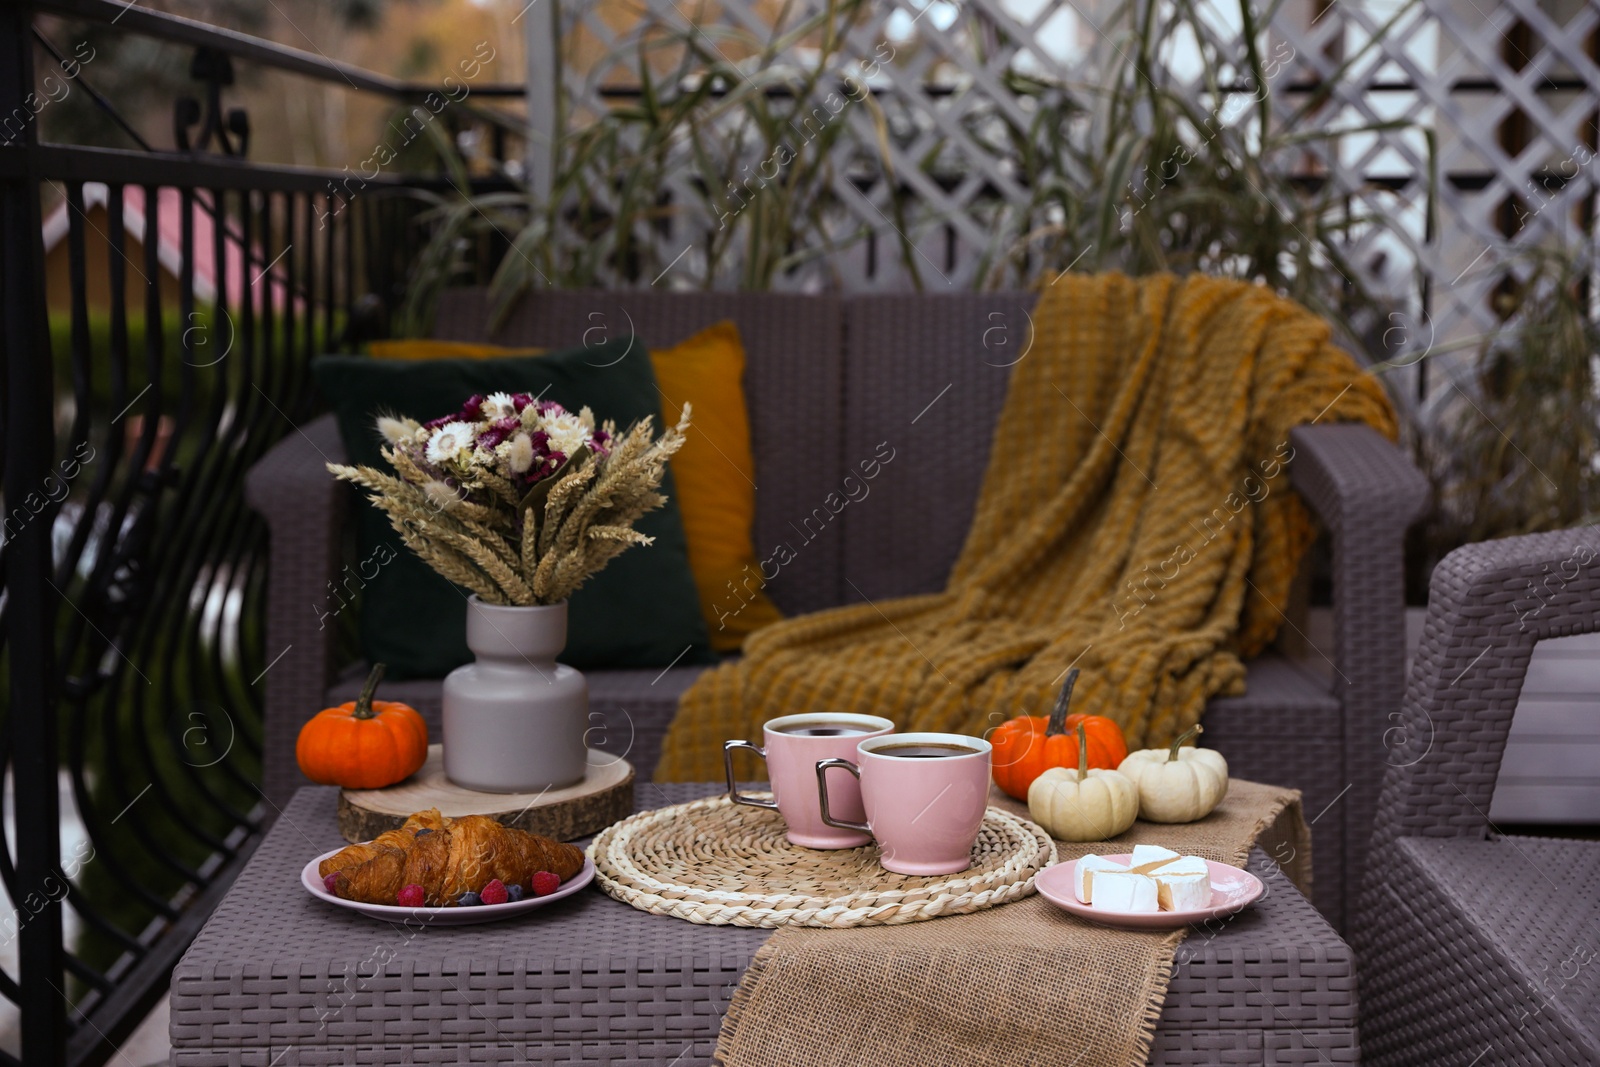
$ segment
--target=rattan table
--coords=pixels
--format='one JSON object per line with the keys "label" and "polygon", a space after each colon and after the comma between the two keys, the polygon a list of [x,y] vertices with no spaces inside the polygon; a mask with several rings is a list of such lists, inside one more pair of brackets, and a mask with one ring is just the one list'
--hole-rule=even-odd
{"label": "rattan table", "polygon": [[[343,843],[335,824],[336,789],[312,786],[299,791],[173,973],[170,1033],[176,1067],[291,1067],[314,1064],[586,1064],[686,1066],[711,1063],[720,1018],[749,961],[770,931],[701,925],[639,912],[592,889],[538,911],[524,921],[411,931],[331,908],[302,891],[298,874],[309,857]],[[1355,964],[1349,948],[1259,849],[1249,866],[1269,884],[1266,899],[1214,929],[1197,929],[1181,947],[1150,1061],[1161,1065],[1357,1063]],[[642,784],[636,790],[641,808],[709,796],[719,786]]]}

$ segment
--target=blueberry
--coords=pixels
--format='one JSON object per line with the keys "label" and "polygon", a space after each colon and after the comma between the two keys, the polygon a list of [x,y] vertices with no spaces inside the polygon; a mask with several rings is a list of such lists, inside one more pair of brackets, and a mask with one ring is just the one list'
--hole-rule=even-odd
{"label": "blueberry", "polygon": [[525,894],[524,888],[519,884],[508,884],[506,888],[508,902],[514,902],[522,900]]}
{"label": "blueberry", "polygon": [[435,832],[430,828],[424,828],[414,832],[414,837],[420,837]]}
{"label": "blueberry", "polygon": [[458,906],[467,907],[479,906],[482,903],[478,893],[470,891],[465,891],[458,897],[456,902]]}

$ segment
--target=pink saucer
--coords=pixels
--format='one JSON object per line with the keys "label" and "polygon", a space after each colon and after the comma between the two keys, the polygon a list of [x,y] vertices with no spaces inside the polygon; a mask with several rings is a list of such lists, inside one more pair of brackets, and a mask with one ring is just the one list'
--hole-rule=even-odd
{"label": "pink saucer", "polygon": [[[1035,886],[1040,894],[1057,906],[1091,921],[1113,926],[1143,929],[1171,929],[1233,914],[1257,900],[1265,891],[1264,882],[1246,870],[1208,860],[1212,893],[1211,905],[1205,908],[1177,911],[1145,912],[1125,912],[1096,908],[1078,901],[1075,894],[1076,861],[1058,863],[1035,876]],[[1125,865],[1131,860],[1131,854],[1114,854],[1102,857]]]}

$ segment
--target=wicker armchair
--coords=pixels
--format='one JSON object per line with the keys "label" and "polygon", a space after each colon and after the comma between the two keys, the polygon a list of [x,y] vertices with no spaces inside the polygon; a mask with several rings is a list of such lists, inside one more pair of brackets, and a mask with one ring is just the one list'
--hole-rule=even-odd
{"label": "wicker armchair", "polygon": [[1382,787],[1355,937],[1361,964],[1362,1045],[1368,1064],[1600,1064],[1600,843],[1501,835],[1486,817],[1512,719],[1535,642],[1600,629],[1600,526],[1469,545],[1448,556],[1433,574],[1426,627],[1390,737],[1390,764]]}

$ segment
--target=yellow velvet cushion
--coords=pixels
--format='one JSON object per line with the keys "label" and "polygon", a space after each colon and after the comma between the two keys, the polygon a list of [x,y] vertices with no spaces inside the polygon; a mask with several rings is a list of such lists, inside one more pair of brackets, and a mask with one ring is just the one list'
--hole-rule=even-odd
{"label": "yellow velvet cushion", "polygon": [[[765,593],[752,539],[755,485],[747,406],[742,381],[746,355],[736,325],[724,320],[669,348],[649,352],[661,396],[662,417],[669,424],[677,420],[686,401],[692,407],[692,428],[686,443],[671,462],[688,548],[689,561],[714,650],[736,652],[750,633],[783,617]],[[482,358],[539,354],[542,350],[443,340],[372,341],[368,353],[379,359]]]}
{"label": "yellow velvet cushion", "polygon": [[422,339],[372,341],[368,345],[368,354],[375,358],[392,360],[463,359],[475,359],[520,356],[535,356],[543,354],[547,349],[535,347],[512,347],[461,341]]}

